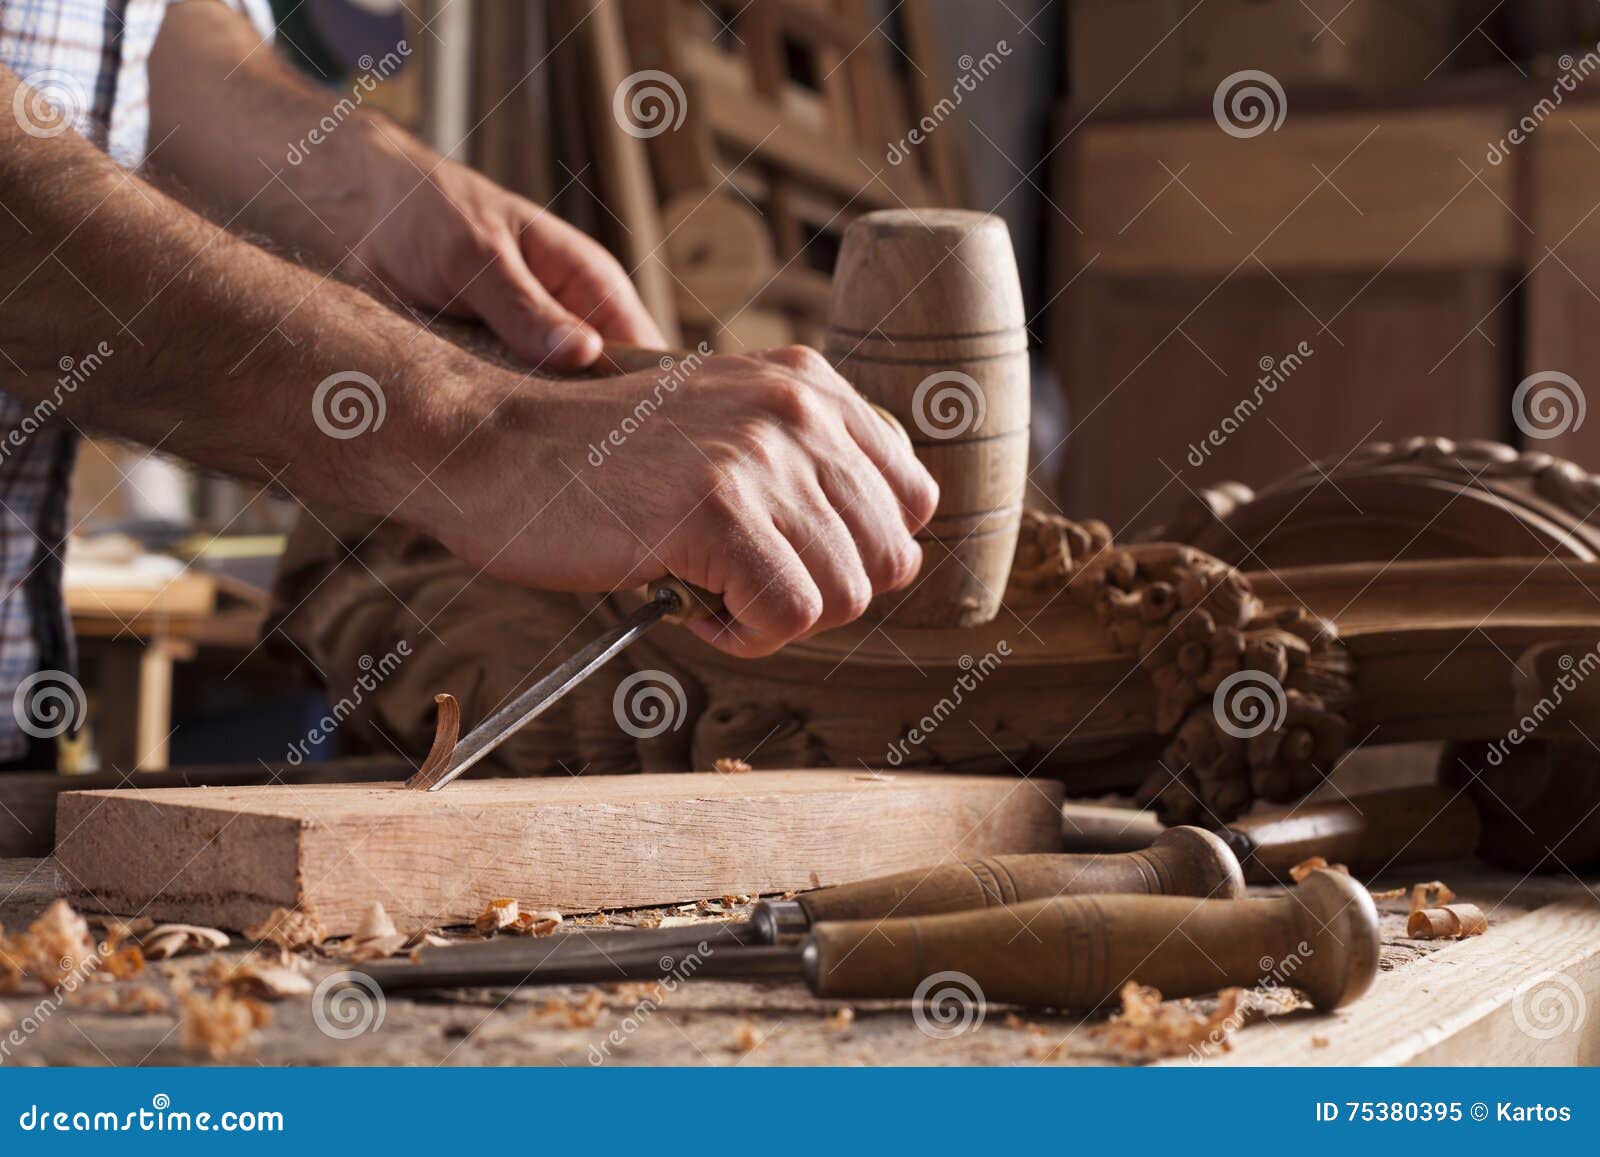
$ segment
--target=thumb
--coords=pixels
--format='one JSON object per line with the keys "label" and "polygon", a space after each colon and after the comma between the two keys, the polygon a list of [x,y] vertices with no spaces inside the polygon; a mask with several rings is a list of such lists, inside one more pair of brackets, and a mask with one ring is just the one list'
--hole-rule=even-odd
{"label": "thumb", "polygon": [[462,294],[462,301],[494,331],[516,355],[538,368],[558,371],[583,369],[594,362],[601,352],[602,341],[597,332],[554,300],[523,263],[519,253],[501,253]]}

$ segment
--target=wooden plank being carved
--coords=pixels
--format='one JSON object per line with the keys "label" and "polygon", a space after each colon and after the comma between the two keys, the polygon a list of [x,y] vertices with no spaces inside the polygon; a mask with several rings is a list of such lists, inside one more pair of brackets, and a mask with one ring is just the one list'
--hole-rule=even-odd
{"label": "wooden plank being carved", "polygon": [[333,934],[350,933],[375,899],[406,929],[470,921],[492,897],[512,896],[528,907],[576,912],[801,889],[990,854],[1060,850],[1060,784],[994,777],[811,770],[463,781],[439,793],[412,792],[392,783],[68,792],[59,800],[57,862],[82,906],[239,929],[284,906],[313,910]]}

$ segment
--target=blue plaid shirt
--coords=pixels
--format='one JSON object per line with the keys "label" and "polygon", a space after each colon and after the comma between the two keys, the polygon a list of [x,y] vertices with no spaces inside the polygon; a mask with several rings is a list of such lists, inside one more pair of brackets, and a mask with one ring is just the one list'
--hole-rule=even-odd
{"label": "blue plaid shirt", "polygon": [[[66,129],[59,117],[43,115],[27,101],[48,101],[81,134],[126,167],[137,167],[144,157],[148,127],[148,60],[170,0],[0,0],[0,63],[33,89],[0,115],[15,115],[32,135],[49,136]],[[19,759],[29,751],[29,737],[19,729],[12,706],[18,685],[40,670],[71,671],[75,663],[71,634],[60,592],[68,489],[75,449],[73,428],[49,407],[35,407],[0,391],[0,762]],[[230,0],[232,6],[248,12],[264,32],[272,27],[266,0]],[[95,353],[93,341],[83,350],[61,350],[61,364],[66,380],[80,360]],[[0,381],[8,368],[0,361]]]}

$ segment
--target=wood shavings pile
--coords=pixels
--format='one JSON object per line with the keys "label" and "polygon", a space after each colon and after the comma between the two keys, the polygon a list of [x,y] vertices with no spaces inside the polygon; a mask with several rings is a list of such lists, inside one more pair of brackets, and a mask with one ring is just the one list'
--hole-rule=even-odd
{"label": "wood shavings pile", "polygon": [[489,901],[484,910],[474,921],[474,928],[480,935],[493,936],[499,933],[536,937],[552,935],[561,924],[564,917],[558,911],[522,911],[519,902],[513,898],[500,898]]}
{"label": "wood shavings pile", "polygon": [[339,955],[350,962],[360,962],[382,959],[396,955],[408,947],[411,937],[399,932],[381,902],[375,901],[368,910],[354,933],[340,945]]}
{"label": "wood shavings pile", "polygon": [[722,774],[742,774],[752,771],[752,766],[742,759],[731,757],[723,757],[715,760],[713,765],[716,772]]}
{"label": "wood shavings pile", "polygon": [[1186,1002],[1164,1003],[1159,990],[1128,981],[1121,990],[1122,1010],[1112,1015],[1109,1021],[1090,1030],[1090,1035],[1105,1042],[1113,1051],[1124,1056],[1147,1060],[1170,1057],[1207,1047],[1226,1052],[1232,1048],[1229,1037],[1243,1022],[1240,1006],[1245,990],[1229,987],[1219,992],[1217,1009],[1209,1014],[1200,1013]]}
{"label": "wood shavings pile", "polygon": [[246,996],[259,1000],[278,1000],[293,996],[309,995],[314,987],[304,970],[305,965],[294,957],[289,964],[273,964],[252,953],[232,962],[217,958],[208,962],[204,968],[189,974],[186,979],[214,989],[226,989],[240,996]]}

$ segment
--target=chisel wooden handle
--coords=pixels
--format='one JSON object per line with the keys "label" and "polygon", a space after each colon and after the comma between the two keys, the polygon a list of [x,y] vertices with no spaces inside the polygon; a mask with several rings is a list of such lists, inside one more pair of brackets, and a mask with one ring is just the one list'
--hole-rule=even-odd
{"label": "chisel wooden handle", "polygon": [[1328,803],[1302,806],[1280,815],[1266,815],[1234,821],[1232,831],[1243,838],[1246,849],[1240,853],[1248,878],[1256,883],[1287,878],[1292,867],[1315,855],[1334,863],[1344,863],[1357,873],[1382,869],[1388,865],[1457,859],[1473,855],[1479,843],[1480,823],[1477,808],[1465,792],[1439,785],[1426,785],[1365,794]]}
{"label": "chisel wooden handle", "polygon": [[651,583],[649,590],[651,598],[656,598],[661,591],[671,591],[679,600],[679,609],[662,617],[664,621],[679,624],[683,624],[706,618],[723,616],[726,611],[725,603],[720,595],[670,576]]}
{"label": "chisel wooden handle", "polygon": [[1071,896],[984,911],[890,920],[867,920],[820,924],[809,933],[801,953],[805,979],[816,995],[837,998],[912,998],[925,982],[941,973],[963,974],[943,979],[975,987],[986,1001],[1080,1010],[1100,1007],[1130,979],[1155,987],[1168,997],[1201,995],[1227,987],[1269,983],[1301,989],[1320,1010],[1333,1009],[1362,995],[1375,977],[1379,952],[1378,917],[1367,889],[1343,874],[1318,870],[1285,895],[1259,900],[1201,900],[1163,896]]}
{"label": "chisel wooden handle", "polygon": [[794,897],[811,923],[929,915],[1009,905],[1067,894],[1111,893],[1158,894],[1233,899],[1243,896],[1244,882],[1236,857],[1216,835],[1191,826],[1165,830],[1149,848],[1132,852],[1099,855],[1047,854],[1002,856],[908,872],[828,888]]}

